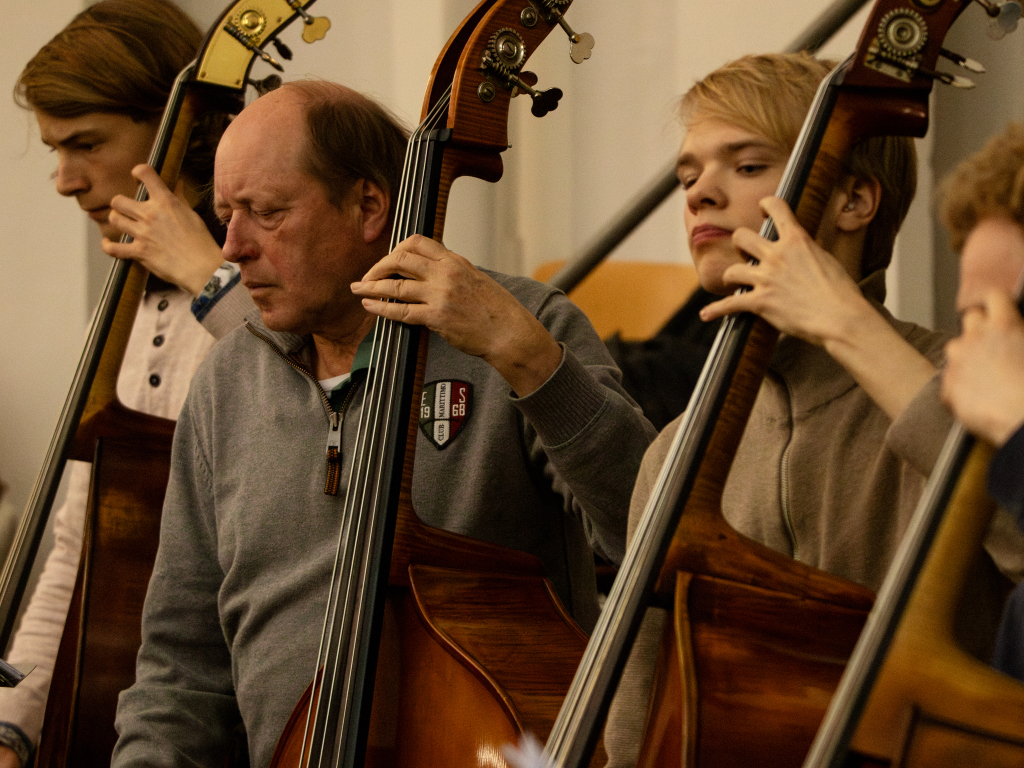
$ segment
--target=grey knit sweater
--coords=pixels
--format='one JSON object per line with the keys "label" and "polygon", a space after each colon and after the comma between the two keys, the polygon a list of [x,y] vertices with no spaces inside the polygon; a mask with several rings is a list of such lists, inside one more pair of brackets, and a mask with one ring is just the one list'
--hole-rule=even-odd
{"label": "grey knit sweater", "polygon": [[[287,363],[279,353],[309,360],[309,339],[272,333],[251,317],[249,322],[277,348],[243,328],[229,335],[200,367],[178,423],[158,555],[145,609],[136,684],[122,695],[116,721],[120,737],[114,756],[114,766],[221,765],[230,733],[240,714],[248,731],[252,766],[265,766],[299,696],[312,678],[344,495],[324,495],[328,417],[316,382]],[[563,295],[530,280],[496,276],[566,347],[562,364],[546,384],[526,398],[513,398],[505,381],[482,360],[462,354],[431,334],[425,382],[468,382],[469,412],[460,431],[440,449],[419,430],[412,492],[415,511],[426,523],[536,554],[572,615],[588,630],[596,615],[592,548],[616,561],[622,556],[631,486],[654,430],[618,384],[618,372],[587,320]],[[358,388],[342,425],[343,485],[364,391]]]}

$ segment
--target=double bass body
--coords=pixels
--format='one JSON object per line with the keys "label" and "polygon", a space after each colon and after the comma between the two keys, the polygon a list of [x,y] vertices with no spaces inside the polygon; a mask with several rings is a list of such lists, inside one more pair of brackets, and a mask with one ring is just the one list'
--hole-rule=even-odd
{"label": "double bass body", "polygon": [[[587,638],[564,612],[548,585],[539,575],[461,572],[445,568],[417,566],[410,569],[410,585],[391,588],[385,611],[379,647],[372,713],[366,747],[366,767],[441,765],[474,768],[481,765],[501,765],[501,746],[516,742],[524,731],[546,735],[560,706]],[[273,766],[306,765],[301,759],[305,723],[316,703],[317,689],[312,685],[296,708],[274,756]]]}

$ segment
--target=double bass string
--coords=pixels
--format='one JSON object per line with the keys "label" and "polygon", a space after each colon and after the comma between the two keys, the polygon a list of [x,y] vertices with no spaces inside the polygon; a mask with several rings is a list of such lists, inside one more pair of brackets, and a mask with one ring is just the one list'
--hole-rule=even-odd
{"label": "double bass string", "polygon": [[[400,389],[396,374],[403,351],[402,323],[378,317],[375,324],[368,385],[356,437],[341,530],[315,675],[312,706],[308,710],[303,739],[303,766],[323,766],[344,753],[350,755],[355,746],[348,726],[356,715],[358,691],[363,689],[367,672],[366,654],[358,640],[368,633],[367,618],[372,610],[380,558],[372,554],[387,543],[380,540],[386,523],[371,512],[378,508],[386,475],[380,457],[388,435],[392,434]],[[407,149],[401,185],[395,204],[396,212],[390,247],[424,227],[416,213],[423,211],[428,149],[426,137],[446,119],[450,89],[412,134]]]}

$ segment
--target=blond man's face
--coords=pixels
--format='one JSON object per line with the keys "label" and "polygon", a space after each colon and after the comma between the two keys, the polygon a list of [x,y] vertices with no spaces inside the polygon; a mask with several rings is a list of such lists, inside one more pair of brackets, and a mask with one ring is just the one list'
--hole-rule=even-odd
{"label": "blond man's face", "polygon": [[705,119],[691,124],[683,142],[677,164],[677,174],[685,190],[686,202],[684,216],[690,251],[703,288],[722,295],[731,291],[722,280],[722,274],[728,266],[743,261],[744,257],[732,244],[732,233],[741,226],[757,231],[765,218],[758,201],[775,193],[789,157],[765,137],[719,120]]}

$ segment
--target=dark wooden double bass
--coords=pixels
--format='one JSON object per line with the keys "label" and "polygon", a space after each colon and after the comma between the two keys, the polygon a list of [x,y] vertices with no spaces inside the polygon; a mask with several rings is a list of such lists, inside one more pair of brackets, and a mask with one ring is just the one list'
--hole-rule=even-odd
{"label": "dark wooden double bass", "polygon": [[[726,318],[709,357],[545,751],[550,766],[577,768],[587,761],[644,609],[650,604],[668,609],[670,616],[663,638],[640,766],[795,766],[803,760],[871,606],[872,594],[860,586],[803,565],[742,537],[721,516],[721,497],[731,463],[774,348],[777,332],[761,319],[743,315]],[[852,147],[869,136],[925,134],[928,98],[933,79],[955,80],[934,71],[944,35],[966,4],[958,0],[879,0],[874,6],[855,53],[822,84],[776,195],[788,201],[804,229],[814,233]],[[777,236],[769,219],[760,234],[772,240]]]}
{"label": "dark wooden double bass", "polygon": [[[116,737],[113,725],[118,693],[132,684],[140,638],[141,610],[157,547],[160,515],[168,474],[173,422],[127,409],[117,400],[116,381],[149,272],[133,261],[115,261],[92,323],[84,351],[42,469],[0,581],[0,647],[6,647],[66,461],[72,458],[93,463],[81,562],[54,670],[37,760],[39,766],[79,766],[108,764]],[[241,0],[228,6],[209,32],[195,60],[179,74],[167,105],[149,161],[169,187],[174,188],[196,122],[208,113],[236,113],[242,108],[252,65],[258,57],[280,70],[280,64],[263,48],[300,14],[305,22],[304,38],[310,43],[324,35],[328,21],[311,17],[303,10],[314,0]],[[146,189],[140,186],[137,199],[146,200]]]}
{"label": "dark wooden double bass", "polygon": [[[410,493],[426,338],[419,328],[379,319],[349,486],[318,671],[283,733],[272,761],[273,766],[504,766],[500,748],[527,729],[544,734],[550,728],[583,650],[587,638],[564,612],[535,557],[425,526],[415,517]],[[399,195],[392,246],[416,232],[441,239],[450,187],[462,175],[497,181],[503,171],[500,153],[509,147],[506,124],[513,88],[531,94],[535,116],[553,109],[561,92],[534,90],[535,78],[521,71],[528,55],[562,19],[569,0],[483,0],[455,32],[436,63],[425,100],[423,121],[411,137]],[[589,38],[571,33],[573,59],[587,58]]]}

